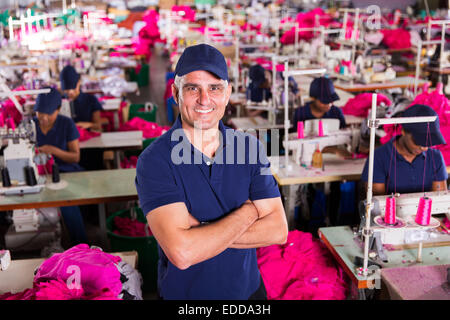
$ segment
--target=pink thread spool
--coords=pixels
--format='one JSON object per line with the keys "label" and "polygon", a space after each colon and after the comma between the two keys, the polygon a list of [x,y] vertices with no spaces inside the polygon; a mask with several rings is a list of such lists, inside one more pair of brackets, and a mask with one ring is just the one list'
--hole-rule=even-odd
{"label": "pink thread spool", "polygon": [[432,199],[427,197],[421,197],[420,199],[416,216],[415,221],[417,224],[425,226],[430,224],[431,217]]}
{"label": "pink thread spool", "polygon": [[298,121],[297,124],[297,138],[299,139],[303,139],[304,137],[304,126],[303,121]]}
{"label": "pink thread spool", "polygon": [[385,223],[391,225],[395,225],[396,221],[396,203],[395,198],[394,196],[390,196],[386,198],[386,203],[384,221]]}
{"label": "pink thread spool", "polygon": [[323,125],[322,120],[319,120],[318,129],[318,135],[319,137],[323,137],[324,135],[323,129]]}

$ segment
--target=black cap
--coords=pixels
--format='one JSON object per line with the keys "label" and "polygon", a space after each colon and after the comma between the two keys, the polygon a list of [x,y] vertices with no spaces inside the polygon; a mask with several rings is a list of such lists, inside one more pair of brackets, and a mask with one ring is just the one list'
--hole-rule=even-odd
{"label": "black cap", "polygon": [[331,103],[340,99],[338,95],[336,94],[335,89],[333,83],[330,78],[322,77],[318,77],[313,80],[310,85],[310,94],[309,92],[310,97],[316,98],[320,101],[325,104]]}
{"label": "black cap", "polygon": [[426,147],[443,144],[446,144],[446,142],[440,131],[439,118],[436,112],[432,108],[428,106],[419,104],[415,104],[404,111],[402,117],[418,117],[437,116],[436,120],[433,122],[409,123],[403,123],[402,128],[411,133],[416,144],[422,146],[428,146]]}

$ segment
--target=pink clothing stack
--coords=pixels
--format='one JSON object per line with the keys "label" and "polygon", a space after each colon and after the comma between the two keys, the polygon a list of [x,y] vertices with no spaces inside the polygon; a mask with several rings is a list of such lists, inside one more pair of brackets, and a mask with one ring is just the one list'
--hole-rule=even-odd
{"label": "pink clothing stack", "polygon": [[142,119],[138,117],[135,117],[127,122],[120,126],[119,131],[131,131],[138,130],[143,132],[144,139],[159,137],[171,128],[168,126],[160,126],[156,123],[147,121]]}
{"label": "pink clothing stack", "polygon": [[410,48],[411,46],[411,36],[410,32],[404,29],[398,28],[400,29],[383,29],[379,31],[384,34],[383,35],[383,39],[382,41],[388,48],[393,49],[401,49]]}
{"label": "pink clothing stack", "polygon": [[[372,93],[362,93],[357,95],[353,98],[350,98],[342,109],[343,113],[349,115],[353,115],[359,117],[366,117],[368,116],[372,106]],[[389,106],[393,103],[386,96],[382,94],[377,94],[377,107],[382,103],[387,104],[385,105]]]}
{"label": "pink clothing stack", "polygon": [[100,132],[96,132],[85,129],[79,126],[76,126],[80,135],[79,140],[80,142],[89,140],[90,139],[94,137],[100,136],[101,134]]}
{"label": "pink clothing stack", "polygon": [[269,300],[341,300],[345,299],[348,291],[347,280],[343,270],[334,262],[333,258],[327,249],[319,240],[313,239],[312,234],[295,230],[289,232],[287,243],[283,245],[273,245],[268,247],[258,248],[257,253],[258,264],[267,292],[267,296]]}
{"label": "pink clothing stack", "polygon": [[[143,223],[137,220],[133,220],[127,217],[122,217],[116,216],[114,219],[115,230],[113,232],[118,235],[134,237],[140,237],[151,236],[152,234],[150,229],[146,223]],[[148,231],[146,232],[146,227]]]}

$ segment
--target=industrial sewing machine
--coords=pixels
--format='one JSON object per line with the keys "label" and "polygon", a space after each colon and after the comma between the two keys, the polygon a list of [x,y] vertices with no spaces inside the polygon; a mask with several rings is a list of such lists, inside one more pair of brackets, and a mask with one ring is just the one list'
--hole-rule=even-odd
{"label": "industrial sewing machine", "polygon": [[[283,143],[287,153],[291,150],[293,151],[293,159],[297,165],[311,166],[314,152],[318,149],[321,151],[327,146],[333,146],[346,145],[351,151],[355,151],[359,142],[360,130],[356,128],[339,129],[339,125],[340,123],[338,119],[316,119],[304,121],[304,138],[297,138],[297,133],[293,133],[289,134],[289,139],[287,143]],[[320,121],[322,124],[323,135],[319,137],[320,127]]]}
{"label": "industrial sewing machine", "polygon": [[[371,227],[373,234],[370,247],[374,250],[372,254],[376,253],[382,260],[387,260],[384,249],[389,248],[397,249],[412,245],[413,246],[421,242],[424,243],[450,241],[450,235],[446,234],[445,229],[443,234],[434,230],[442,225],[440,221],[432,216],[430,220],[430,224],[425,226],[415,223],[415,216],[418,209],[419,199],[424,196],[424,193],[410,193],[406,194],[398,194],[395,196],[396,202],[396,222],[393,226],[385,223],[384,218],[386,210],[386,199],[390,196],[373,196],[373,203]],[[450,201],[450,192],[446,190],[444,191],[427,192],[426,196],[432,199],[431,215],[444,214],[450,219],[449,205]],[[362,232],[362,228],[365,224],[365,217],[362,216],[359,232]]]}
{"label": "industrial sewing machine", "polygon": [[7,140],[7,146],[3,151],[2,170],[2,186],[0,189],[0,194],[11,195],[15,194],[36,193],[41,192],[46,180],[45,176],[39,176],[36,161],[35,145],[36,141],[36,130],[34,121],[30,120],[23,121],[17,128],[9,128],[5,126],[0,128],[0,136],[3,141]]}

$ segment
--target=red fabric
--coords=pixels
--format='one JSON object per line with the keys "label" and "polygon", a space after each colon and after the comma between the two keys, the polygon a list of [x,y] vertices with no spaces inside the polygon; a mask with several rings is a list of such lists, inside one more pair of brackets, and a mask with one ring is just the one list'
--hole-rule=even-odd
{"label": "red fabric", "polygon": [[[352,98],[348,100],[344,107],[342,107],[343,114],[353,115],[359,117],[367,117],[372,106],[372,93],[361,93]],[[377,106],[384,102],[388,107],[393,103],[386,96],[382,94],[377,94]]]}
{"label": "red fabric", "polygon": [[289,232],[288,236],[287,243],[283,245],[274,245],[257,249],[257,256],[259,268],[267,291],[268,300],[344,300],[348,291],[348,287],[346,283],[346,277],[341,268],[335,263],[333,258],[326,247],[320,241],[313,238],[311,234],[295,230]]}
{"label": "red fabric", "polygon": [[79,126],[76,126],[78,130],[80,135],[79,140],[80,142],[89,140],[90,139],[101,135],[101,133],[99,132],[90,131]]}
{"label": "red fabric", "polygon": [[383,34],[383,39],[382,41],[388,48],[393,49],[399,49],[410,48],[411,46],[411,36],[408,30],[402,29],[398,28],[400,29],[383,29],[379,31]]}
{"label": "red fabric", "polygon": [[118,235],[134,237],[145,237],[147,236],[145,228],[148,227],[148,236],[152,235],[151,231],[148,225],[137,220],[133,220],[127,217],[120,217],[116,216],[114,219],[115,230],[113,232]]}
{"label": "red fabric", "polygon": [[120,126],[119,131],[132,131],[139,130],[143,132],[143,136],[145,139],[158,137],[171,128],[168,126],[160,126],[156,123],[147,121],[138,117],[136,117],[126,122]]}

